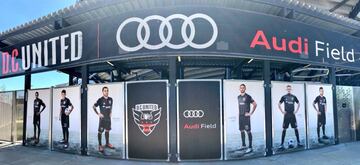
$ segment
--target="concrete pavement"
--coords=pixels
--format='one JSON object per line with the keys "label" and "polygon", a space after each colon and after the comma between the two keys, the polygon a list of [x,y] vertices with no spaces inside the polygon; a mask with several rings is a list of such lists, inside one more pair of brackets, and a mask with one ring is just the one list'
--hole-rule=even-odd
{"label": "concrete pavement", "polygon": [[[318,149],[303,151],[298,152],[259,158],[247,160],[225,161],[201,162],[183,162],[177,164],[184,164],[188,165],[197,164],[220,164],[229,165],[236,164],[259,165],[265,164],[268,165],[302,165],[306,164],[321,165],[360,165],[360,142],[354,142],[352,143],[346,143]],[[96,165],[101,164],[112,165],[116,165],[120,164],[125,165],[130,165],[134,164],[138,165],[161,164],[175,164],[177,163],[155,162],[134,161],[126,160],[115,160],[69,154],[34,148],[24,147],[17,145],[9,145],[0,148],[0,165],[83,165]]]}

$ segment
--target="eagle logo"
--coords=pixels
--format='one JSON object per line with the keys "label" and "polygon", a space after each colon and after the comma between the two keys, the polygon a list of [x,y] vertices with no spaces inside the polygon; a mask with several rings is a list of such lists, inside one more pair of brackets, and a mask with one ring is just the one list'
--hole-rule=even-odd
{"label": "eagle logo", "polygon": [[136,108],[132,108],[134,121],[137,125],[140,130],[145,136],[149,136],[153,131],[158,123],[160,122],[161,114],[161,107],[158,106],[158,104],[150,104],[147,103],[143,104],[136,104],[135,107]]}

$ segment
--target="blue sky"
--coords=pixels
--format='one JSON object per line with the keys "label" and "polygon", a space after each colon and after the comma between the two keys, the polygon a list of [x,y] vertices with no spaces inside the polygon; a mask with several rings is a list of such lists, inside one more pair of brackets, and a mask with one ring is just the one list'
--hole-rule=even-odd
{"label": "blue sky", "polygon": [[[0,20],[0,31],[4,31],[22,24],[33,20],[73,4],[77,1],[75,0],[4,0],[1,1]],[[55,71],[51,71],[53,72],[49,72],[33,75],[32,78],[32,88],[41,88],[53,86],[56,84],[67,83],[68,81],[68,76],[64,74],[59,73]],[[4,79],[0,79],[0,91],[20,90],[23,89],[24,76],[19,77]]]}

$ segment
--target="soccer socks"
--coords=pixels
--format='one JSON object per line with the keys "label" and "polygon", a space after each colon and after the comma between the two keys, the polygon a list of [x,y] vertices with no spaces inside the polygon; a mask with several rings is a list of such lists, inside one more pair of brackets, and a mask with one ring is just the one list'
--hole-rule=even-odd
{"label": "soccer socks", "polygon": [[299,134],[298,129],[295,129],[295,133],[298,144],[300,143]]}
{"label": "soccer socks", "polygon": [[69,132],[68,128],[65,128],[65,133],[66,137],[65,142],[68,143],[69,139]]}
{"label": "soccer socks", "polygon": [[65,129],[66,128],[62,127],[63,136],[64,142],[66,142],[66,138]]}
{"label": "soccer socks", "polygon": [[34,137],[36,140],[36,124],[34,124]]}
{"label": "soccer socks", "polygon": [[[326,136],[325,131],[325,125],[322,126],[323,135]],[[320,137],[320,136],[319,135],[319,137]]]}
{"label": "soccer socks", "polygon": [[318,139],[320,139],[320,125],[319,127],[318,125],[317,130]]}
{"label": "soccer socks", "polygon": [[109,144],[109,132],[105,132],[106,145],[107,144]]}
{"label": "soccer socks", "polygon": [[41,138],[40,137],[40,133],[41,129],[40,131],[40,125],[36,125],[38,126],[38,134],[37,139]]}
{"label": "soccer socks", "polygon": [[241,134],[242,146],[246,146],[245,141],[245,132],[243,131],[241,131]]}
{"label": "soccer socks", "polygon": [[249,130],[249,132],[247,132],[249,141],[249,148],[252,148],[252,134]]}
{"label": "soccer socks", "polygon": [[285,128],[282,132],[281,143],[282,146],[284,143],[285,138],[286,134],[286,130]]}
{"label": "soccer socks", "polygon": [[98,133],[98,142],[101,147],[102,144],[102,133]]}

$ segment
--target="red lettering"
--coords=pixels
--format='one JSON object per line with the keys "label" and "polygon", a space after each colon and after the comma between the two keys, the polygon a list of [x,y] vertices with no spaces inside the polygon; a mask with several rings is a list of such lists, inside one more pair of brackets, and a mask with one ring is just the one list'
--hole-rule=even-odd
{"label": "red lettering", "polygon": [[275,50],[280,51],[284,51],[285,53],[286,49],[286,39],[281,39],[281,46],[280,48],[277,44],[277,40],[276,37],[272,37],[272,43]]}
{"label": "red lettering", "polygon": [[12,58],[11,56],[12,64],[12,72],[14,73],[18,72],[19,66],[18,61],[17,63],[16,58],[18,55],[18,50],[16,49],[15,48],[12,52]]}
{"label": "red lettering", "polygon": [[308,55],[308,40],[306,37],[304,40],[304,51],[305,55]]}
{"label": "red lettering", "polygon": [[308,39],[307,38],[297,37],[297,39],[287,41],[287,39],[285,38],[278,38],[275,36],[273,36],[271,42],[272,40],[271,45],[269,43],[267,38],[262,30],[257,30],[257,31],[250,45],[251,48],[254,48],[259,45],[259,46],[263,46],[267,49],[270,50],[272,49],[278,51],[287,52],[288,49],[291,53],[298,54],[302,55],[300,54],[308,55],[309,53]]}
{"label": "red lettering", "polygon": [[[291,40],[289,43],[289,48],[290,52],[295,53],[301,54],[302,52],[302,44],[301,37],[298,37],[297,40]],[[297,49],[294,48],[294,45],[298,46],[297,47]]]}
{"label": "red lettering", "polygon": [[[266,49],[270,49],[269,50],[271,49],[268,41],[267,40],[267,39],[263,31],[262,30],[258,30],[256,33],[256,34],[252,41],[250,46],[251,48],[255,48],[256,45],[262,45],[266,47]],[[259,40],[261,37],[261,41]]]}

